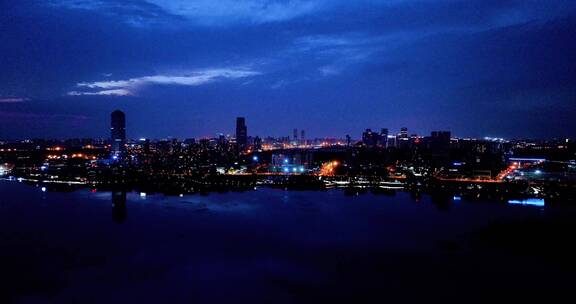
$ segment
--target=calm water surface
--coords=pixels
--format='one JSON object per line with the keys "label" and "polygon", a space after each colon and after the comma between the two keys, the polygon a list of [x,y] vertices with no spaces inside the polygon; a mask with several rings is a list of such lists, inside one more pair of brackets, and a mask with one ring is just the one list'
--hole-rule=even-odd
{"label": "calm water surface", "polygon": [[431,301],[480,302],[494,298],[515,300],[526,298],[559,296],[570,291],[576,278],[571,247],[574,237],[575,209],[569,206],[537,206],[496,202],[476,202],[454,199],[438,204],[426,195],[415,201],[408,193],[399,193],[394,196],[372,195],[347,196],[339,190],[321,192],[262,189],[255,191],[177,197],[134,193],[93,192],[86,190],[71,192],[42,191],[40,187],[5,181],[0,183],[0,303],[212,303],[393,302]]}

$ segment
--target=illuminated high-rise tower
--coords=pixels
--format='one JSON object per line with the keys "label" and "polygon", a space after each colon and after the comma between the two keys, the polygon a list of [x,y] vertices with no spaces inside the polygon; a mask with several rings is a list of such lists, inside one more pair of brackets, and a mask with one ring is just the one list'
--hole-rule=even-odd
{"label": "illuminated high-rise tower", "polygon": [[402,128],[401,129],[399,135],[397,138],[397,146],[400,148],[404,148],[402,149],[408,148],[409,144],[410,144],[409,139],[408,132],[408,128],[404,127]]}
{"label": "illuminated high-rise tower", "polygon": [[117,110],[111,113],[111,129],[112,151],[113,155],[119,155],[125,151],[126,134],[125,127],[125,115],[121,110]]}
{"label": "illuminated high-rise tower", "polygon": [[407,140],[408,136],[408,128],[404,127],[402,127],[400,133],[400,138],[406,138]]}
{"label": "illuminated high-rise tower", "polygon": [[389,131],[387,128],[382,128],[380,133],[380,137],[378,145],[381,147],[385,148],[387,147],[387,143],[388,139]]}

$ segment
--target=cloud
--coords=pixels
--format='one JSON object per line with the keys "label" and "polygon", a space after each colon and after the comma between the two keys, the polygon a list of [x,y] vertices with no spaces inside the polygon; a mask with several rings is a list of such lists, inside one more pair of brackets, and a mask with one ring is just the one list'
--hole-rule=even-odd
{"label": "cloud", "polygon": [[274,89],[278,89],[283,87],[287,85],[288,83],[288,81],[284,80],[281,80],[277,81],[273,84],[272,84],[271,88]]}
{"label": "cloud", "polygon": [[0,118],[8,120],[9,119],[23,120],[21,119],[38,121],[50,119],[57,120],[80,120],[82,121],[91,119],[89,117],[84,115],[62,114],[33,113],[26,112],[28,113],[6,111],[0,111]]}
{"label": "cloud", "polygon": [[58,8],[64,8],[73,10],[96,11],[108,16],[112,16],[118,18],[127,24],[137,27],[144,27],[150,25],[168,25],[173,22],[183,20],[180,16],[171,14],[161,7],[149,1],[139,0],[49,0],[44,3],[49,7]]}
{"label": "cloud", "polygon": [[344,33],[346,34],[330,35],[315,35],[299,37],[293,42],[304,50],[307,50],[316,48],[333,47],[343,47],[348,46],[367,45],[375,43],[378,39],[374,37],[369,36],[363,33]]}
{"label": "cloud", "polygon": [[104,90],[93,92],[71,91],[67,93],[67,95],[72,96],[129,96],[134,95],[131,91],[124,89],[114,89],[112,90]]}
{"label": "cloud", "polygon": [[[128,24],[136,27],[162,24],[170,26],[194,24],[208,26],[223,26],[241,24],[262,24],[299,19],[314,20],[314,24],[326,22],[332,24],[337,19],[339,24],[331,26],[345,28],[352,26],[371,24],[381,29],[393,30],[399,28],[428,29],[432,27],[463,27],[467,28],[503,26],[521,23],[540,17],[553,17],[574,9],[573,0],[550,0],[546,1],[534,0],[517,1],[513,0],[356,0],[352,1],[346,0],[43,0],[50,7],[96,11],[104,14],[118,17]],[[352,20],[352,23],[340,23],[344,19]],[[311,19],[301,18],[310,16],[316,17]]]}
{"label": "cloud", "polygon": [[136,95],[138,90],[143,87],[151,85],[168,85],[191,86],[198,86],[225,79],[240,79],[262,74],[256,71],[245,69],[209,69],[192,72],[184,75],[162,75],[146,76],[124,80],[101,81],[95,82],[80,82],[76,86],[87,90],[83,91],[74,90],[66,94],[72,96],[89,95],[122,96]]}
{"label": "cloud", "polygon": [[184,19],[194,23],[213,26],[224,25],[241,22],[258,24],[288,20],[308,14],[325,5],[329,1],[321,0],[312,1],[308,0],[196,0],[102,0],[51,0],[46,3],[52,7],[60,7],[77,10],[96,10],[106,14],[126,17],[125,21],[132,25],[142,25],[147,22],[154,23],[166,18],[177,19]]}
{"label": "cloud", "polygon": [[338,75],[341,71],[337,68],[333,66],[324,66],[319,68],[319,72],[324,76]]}
{"label": "cloud", "polygon": [[309,60],[306,64],[310,67],[315,67],[311,70],[314,74],[319,72],[323,77],[339,75],[345,70],[353,66],[372,63],[376,60],[375,56],[385,50],[397,47],[400,43],[396,35],[391,34],[385,35],[376,35],[368,33],[356,32],[337,35],[317,35],[303,36],[295,38],[290,46],[285,51],[285,56],[299,58],[306,56]]}
{"label": "cloud", "polygon": [[0,103],[21,103],[27,101],[29,100],[27,98],[19,97],[0,97]]}
{"label": "cloud", "polygon": [[294,0],[221,0],[216,1],[212,0],[199,0],[195,1],[183,0],[148,0],[151,2],[163,8],[171,13],[181,15],[204,22],[213,23],[214,21],[227,22],[249,21],[255,23],[262,23],[287,20],[307,14],[315,10],[324,1]]}

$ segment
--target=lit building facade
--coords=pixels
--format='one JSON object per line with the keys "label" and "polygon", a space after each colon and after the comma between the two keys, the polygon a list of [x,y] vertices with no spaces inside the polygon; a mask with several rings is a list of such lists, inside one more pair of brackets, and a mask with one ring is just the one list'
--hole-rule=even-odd
{"label": "lit building facade", "polygon": [[111,150],[113,154],[117,156],[125,152],[126,136],[125,119],[125,115],[121,110],[117,110],[111,113],[111,139],[112,143]]}

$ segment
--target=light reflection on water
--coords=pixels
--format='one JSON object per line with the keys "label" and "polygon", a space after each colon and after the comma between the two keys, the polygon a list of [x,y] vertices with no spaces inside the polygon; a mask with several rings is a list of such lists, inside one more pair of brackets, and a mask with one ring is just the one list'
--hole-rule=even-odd
{"label": "light reflection on water", "polygon": [[[137,192],[121,192],[79,190],[74,192],[42,191],[36,187],[14,182],[0,183],[0,266],[4,266],[2,275],[11,283],[4,293],[14,293],[23,288],[29,288],[31,293],[45,287],[54,294],[55,303],[78,302],[97,281],[99,290],[95,302],[106,302],[111,294],[122,294],[127,302],[165,302],[166,291],[175,294],[172,302],[192,302],[195,298],[205,303],[228,302],[272,302],[280,296],[297,294],[295,300],[286,303],[300,303],[313,292],[323,295],[334,294],[336,300],[340,299],[340,291],[351,296],[346,302],[352,302],[367,288],[381,296],[383,286],[394,286],[400,278],[428,276],[435,279],[447,272],[448,279],[462,276],[460,268],[478,264],[478,258],[461,249],[469,236],[494,221],[509,222],[515,219],[539,218],[554,210],[554,205],[547,206],[545,212],[537,208],[513,208],[510,204],[544,206],[544,200],[511,201],[507,204],[497,201],[468,201],[466,197],[444,195],[434,199],[430,195],[399,192],[391,196],[368,193],[351,196],[340,190],[318,191],[291,191],[263,188],[253,191],[170,196],[150,193],[143,197]],[[499,276],[477,277],[487,269],[506,269],[498,259],[487,261],[464,275],[468,279],[482,282]],[[412,283],[406,283],[400,293],[402,297],[413,288]],[[455,254],[468,259],[453,266]],[[38,281],[40,287],[28,286],[29,277]],[[459,288],[475,285],[467,283]]]}
{"label": "light reflection on water", "polygon": [[523,205],[532,206],[543,207],[545,206],[545,202],[544,199],[540,198],[527,198],[529,199],[517,200],[510,200],[509,199],[508,204],[517,205]]}

